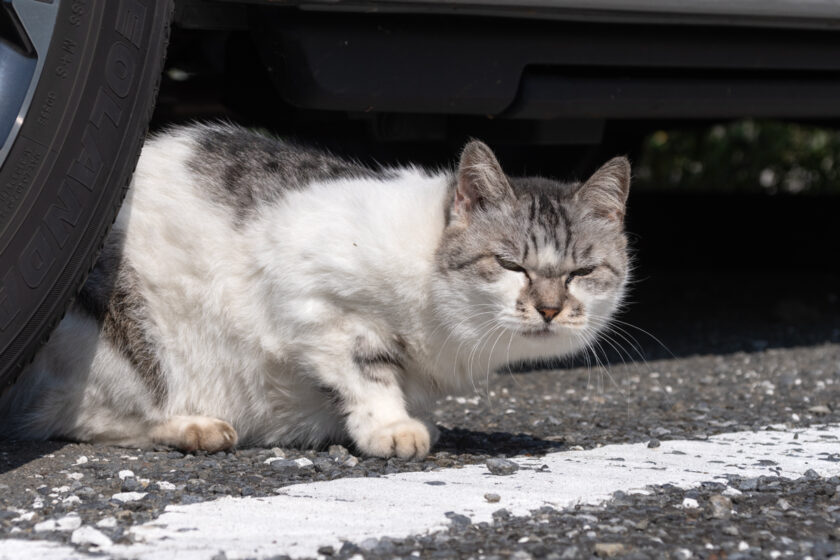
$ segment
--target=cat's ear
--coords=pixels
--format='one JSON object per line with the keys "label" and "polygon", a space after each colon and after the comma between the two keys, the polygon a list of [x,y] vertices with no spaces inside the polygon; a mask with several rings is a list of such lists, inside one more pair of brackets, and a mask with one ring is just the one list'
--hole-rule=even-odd
{"label": "cat's ear", "polygon": [[631,176],[631,166],[626,157],[615,157],[607,162],[592,175],[577,191],[575,196],[585,204],[596,216],[620,223],[623,223],[627,198],[629,191]]}
{"label": "cat's ear", "polygon": [[505,200],[514,198],[513,191],[508,179],[491,149],[481,141],[473,140],[468,143],[462,153],[457,173],[457,182],[453,204],[453,214],[461,219],[467,220],[474,211],[497,204]]}

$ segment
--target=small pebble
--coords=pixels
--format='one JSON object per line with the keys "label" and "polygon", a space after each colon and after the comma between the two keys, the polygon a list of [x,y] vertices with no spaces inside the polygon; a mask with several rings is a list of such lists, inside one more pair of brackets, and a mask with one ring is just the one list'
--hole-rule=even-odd
{"label": "small pebble", "polygon": [[730,499],[724,495],[717,494],[712,496],[709,498],[710,510],[710,516],[716,519],[726,519],[730,517],[732,510],[732,503]]}
{"label": "small pebble", "polygon": [[626,550],[626,545],[619,543],[595,543],[594,548],[595,554],[601,557],[612,557],[624,554]]}
{"label": "small pebble", "polygon": [[506,459],[496,458],[492,458],[486,460],[486,465],[489,471],[493,474],[502,476],[511,475],[519,469],[519,465],[512,461]]}
{"label": "small pebble", "polygon": [[504,508],[495,511],[491,514],[494,521],[503,521],[509,519],[511,515],[509,511]]}
{"label": "small pebble", "polygon": [[124,503],[130,502],[137,501],[145,497],[148,494],[145,492],[120,492],[122,493],[117,493],[111,496],[111,499]]}
{"label": "small pebble", "polygon": [[392,556],[394,551],[394,544],[386,537],[382,537],[372,551],[376,554],[386,556]]}
{"label": "small pebble", "polygon": [[737,527],[733,525],[725,526],[722,530],[723,533],[730,536],[737,536],[739,535],[739,531]]}
{"label": "small pebble", "polygon": [[96,524],[96,526],[102,528],[115,528],[117,525],[117,519],[111,515],[100,520]]}
{"label": "small pebble", "polygon": [[490,503],[496,503],[500,501],[500,495],[495,493],[485,493],[484,496],[485,500]]}
{"label": "small pebble", "polygon": [[71,538],[71,543],[81,545],[90,545],[90,546],[103,548],[112,546],[113,543],[110,538],[98,530],[90,526],[83,526],[73,531]]}
{"label": "small pebble", "polygon": [[95,490],[90,487],[86,486],[77,489],[74,493],[77,496],[82,500],[87,501],[92,500],[97,498],[98,494]]}
{"label": "small pebble", "polygon": [[269,459],[271,468],[275,471],[284,472],[292,471],[296,471],[300,469],[300,465],[296,461],[287,459],[277,458]]}
{"label": "small pebble", "polygon": [[819,474],[813,469],[809,469],[804,472],[802,479],[803,478],[807,480],[817,480],[821,478]]}
{"label": "small pebble", "polygon": [[653,438],[652,438],[648,441],[647,446],[649,448],[656,448],[660,447],[661,443],[659,439]]}
{"label": "small pebble", "polygon": [[328,453],[330,456],[335,458],[342,457],[342,458],[350,455],[349,451],[341,445],[331,445],[328,449]]}
{"label": "small pebble", "polygon": [[454,512],[446,512],[445,515],[451,522],[453,526],[465,527],[466,526],[471,525],[472,522],[470,518],[464,515],[458,514]]}
{"label": "small pebble", "polygon": [[134,492],[139,490],[142,488],[142,484],[134,477],[127,477],[123,479],[121,486],[121,492]]}
{"label": "small pebble", "polygon": [[73,531],[83,525],[80,516],[76,513],[71,513],[58,519],[49,519],[36,524],[34,527],[34,532],[57,531]]}
{"label": "small pebble", "polygon": [[378,539],[374,538],[367,538],[359,543],[358,547],[364,551],[371,551],[375,549],[378,544]]}
{"label": "small pebble", "polygon": [[687,497],[682,500],[682,507],[688,509],[695,509],[699,508],[699,503],[696,499]]}
{"label": "small pebble", "polygon": [[722,493],[723,496],[726,496],[732,498],[732,497],[741,496],[743,493],[739,490],[733,487],[727,487]]}

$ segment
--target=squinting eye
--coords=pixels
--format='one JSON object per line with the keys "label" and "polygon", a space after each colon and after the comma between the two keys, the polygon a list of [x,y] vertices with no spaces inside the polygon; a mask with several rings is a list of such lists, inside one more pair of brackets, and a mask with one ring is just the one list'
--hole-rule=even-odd
{"label": "squinting eye", "polygon": [[504,268],[511,271],[523,273],[527,275],[527,271],[521,266],[516,263],[506,259],[498,255],[495,256],[495,257],[499,265]]}
{"label": "squinting eye", "polygon": [[573,278],[586,276],[590,274],[595,270],[596,266],[591,266],[589,267],[581,268],[571,272],[566,279],[567,285]]}

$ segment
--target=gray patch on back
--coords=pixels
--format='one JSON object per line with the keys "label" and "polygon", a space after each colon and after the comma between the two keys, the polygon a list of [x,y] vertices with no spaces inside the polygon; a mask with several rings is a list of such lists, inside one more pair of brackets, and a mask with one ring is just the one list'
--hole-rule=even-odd
{"label": "gray patch on back", "polygon": [[122,260],[122,237],[112,232],[94,268],[76,299],[75,304],[77,308],[96,319],[101,324],[101,335],[113,345],[131,364],[150,392],[156,405],[160,405],[166,400],[167,390],[161,366],[156,356],[154,338],[150,332],[150,326],[145,303],[139,291],[136,272]]}
{"label": "gray patch on back", "polygon": [[348,178],[371,179],[381,179],[391,176],[387,171],[375,171],[359,164],[341,159],[319,150],[299,146],[289,142],[265,136],[240,127],[220,126],[196,127],[197,150],[187,164],[192,171],[201,176],[209,194],[214,201],[234,210],[236,222],[239,226],[258,206],[278,200],[286,189],[302,189],[313,182]]}

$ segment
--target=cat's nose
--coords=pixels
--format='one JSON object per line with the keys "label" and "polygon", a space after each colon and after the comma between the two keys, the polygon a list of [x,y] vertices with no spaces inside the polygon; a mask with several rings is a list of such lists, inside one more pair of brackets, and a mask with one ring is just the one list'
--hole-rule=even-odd
{"label": "cat's nose", "polygon": [[550,323],[553,318],[559,314],[560,309],[556,307],[537,307],[537,310],[543,318],[546,323]]}

